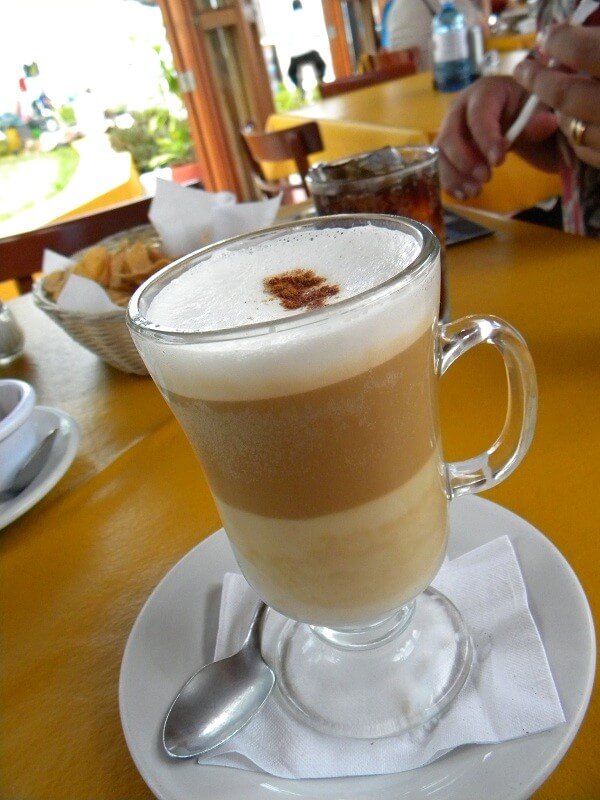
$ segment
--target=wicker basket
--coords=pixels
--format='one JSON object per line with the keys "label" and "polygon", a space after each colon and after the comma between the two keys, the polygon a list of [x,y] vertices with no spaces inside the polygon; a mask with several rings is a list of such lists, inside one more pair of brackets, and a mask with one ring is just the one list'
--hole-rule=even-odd
{"label": "wicker basket", "polygon": [[[78,343],[112,366],[122,371],[139,375],[147,375],[148,372],[136,348],[126,324],[126,309],[122,308],[96,314],[67,311],[60,309],[44,290],[44,278],[33,286],[33,295],[36,305],[46,313]],[[138,239],[148,242],[156,239],[156,234],[151,226],[145,225],[101,240],[98,244],[110,248],[119,246],[124,239]],[[80,257],[85,250],[73,255],[74,260]]]}
{"label": "wicker basket", "polygon": [[148,375],[147,370],[134,344],[126,324],[126,312],[125,308],[97,314],[77,313],[60,309],[44,292],[43,279],[34,285],[33,294],[35,304],[44,311],[78,343],[112,366],[122,371],[139,375]]}

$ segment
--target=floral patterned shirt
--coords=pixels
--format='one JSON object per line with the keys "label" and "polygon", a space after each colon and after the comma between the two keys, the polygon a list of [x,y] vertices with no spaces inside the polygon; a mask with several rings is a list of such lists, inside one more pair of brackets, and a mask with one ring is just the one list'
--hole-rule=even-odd
{"label": "floral patterned shirt", "polygon": [[[560,174],[562,185],[562,209],[564,230],[572,233],[600,238],[600,170],[578,159],[569,140],[559,131]],[[572,24],[600,25],[600,4],[595,0],[544,0],[541,5],[537,25],[542,28],[552,23],[564,22],[570,20]]]}

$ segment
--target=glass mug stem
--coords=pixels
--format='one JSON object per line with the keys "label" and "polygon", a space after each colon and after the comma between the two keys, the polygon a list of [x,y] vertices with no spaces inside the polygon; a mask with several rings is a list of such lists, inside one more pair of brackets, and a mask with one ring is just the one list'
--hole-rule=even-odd
{"label": "glass mug stem", "polygon": [[448,489],[451,499],[469,493],[476,493],[492,488],[509,476],[520,463],[529,449],[534,433],[537,410],[537,385],[532,358],[522,337],[511,325],[494,316],[468,316],[441,326],[438,341],[438,371],[441,376],[462,355],[479,344],[491,344],[499,350],[504,360],[508,384],[508,407],[502,431],[494,443],[484,452],[470,459],[446,463]]}

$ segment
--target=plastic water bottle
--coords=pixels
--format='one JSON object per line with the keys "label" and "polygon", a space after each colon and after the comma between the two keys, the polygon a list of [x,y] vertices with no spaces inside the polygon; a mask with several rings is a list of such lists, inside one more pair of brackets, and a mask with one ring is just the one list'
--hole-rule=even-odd
{"label": "plastic water bottle", "polygon": [[467,86],[471,80],[470,54],[467,23],[465,17],[455,6],[451,0],[444,0],[440,12],[433,17],[432,26],[433,60],[435,85],[441,91],[449,92],[461,90]]}

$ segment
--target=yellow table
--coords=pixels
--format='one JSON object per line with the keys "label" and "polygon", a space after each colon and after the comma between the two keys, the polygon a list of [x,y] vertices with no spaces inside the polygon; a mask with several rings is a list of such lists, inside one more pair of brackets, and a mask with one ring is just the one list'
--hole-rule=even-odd
{"label": "yellow table", "polygon": [[[27,296],[12,306],[27,325],[27,360],[0,373],[25,377],[38,388],[42,402],[69,410],[84,430],[80,451],[70,471],[45,500],[3,531],[0,583],[3,634],[0,796],[9,800],[151,800],[152,795],[139,776],[128,753],[120,728],[117,694],[118,673],[126,639],[143,602],[165,571],[196,543],[220,525],[201,470],[181,430],[172,419],[150,379],[123,375],[103,365],[58,331],[54,333]],[[539,426],[531,452],[515,474],[487,495],[531,521],[556,543],[578,574],[597,613],[600,608],[600,582],[596,561],[600,515],[594,489],[600,483],[600,420],[599,317],[590,299],[600,292],[600,243],[534,226],[490,218],[485,220],[498,231],[495,236],[449,249],[451,302],[454,316],[470,312],[495,312],[513,322],[525,335],[536,363],[540,388]],[[442,421],[448,458],[471,456],[498,431],[506,398],[493,389],[505,378],[492,348],[480,348],[454,365],[442,382]],[[536,800],[574,800],[600,797],[600,765],[597,758],[600,704],[595,698],[571,751],[536,795]],[[466,386],[471,399],[465,404]]]}
{"label": "yellow table", "polygon": [[[308,120],[317,120],[326,135],[326,148],[319,160],[326,160],[337,157],[327,144],[342,136],[345,149],[354,153],[395,143],[394,138],[406,136],[406,132],[422,131],[430,143],[435,139],[455,94],[438,92],[433,89],[431,73],[425,72],[403,78],[385,82],[330,98],[298,110],[271,115],[266,128],[276,129]],[[494,171],[493,177],[479,196],[459,204],[506,215],[515,213],[561,192],[558,176],[544,173],[532,167],[510,152],[504,164]],[[525,54],[522,50],[502,56],[501,71],[508,74]],[[354,144],[349,137],[353,134],[355,138]],[[458,203],[453,197],[450,202]]]}
{"label": "yellow table", "polygon": [[[28,381],[36,388],[38,404],[56,406],[70,414],[79,424],[82,436],[78,458],[54,492],[66,492],[101,471],[137,442],[171,419],[171,411],[149,378],[129,375],[108,367],[94,355],[74,341],[42,311],[34,305],[31,295],[23,295],[10,302],[10,306],[25,335],[25,356],[7,367],[0,366],[0,378],[12,377]],[[118,399],[119,408],[114,408]]]}
{"label": "yellow table", "polygon": [[537,34],[535,32],[525,33],[510,33],[491,35],[485,39],[485,44],[486,50],[496,50],[502,53],[512,52],[512,51],[532,48],[535,44]]}

